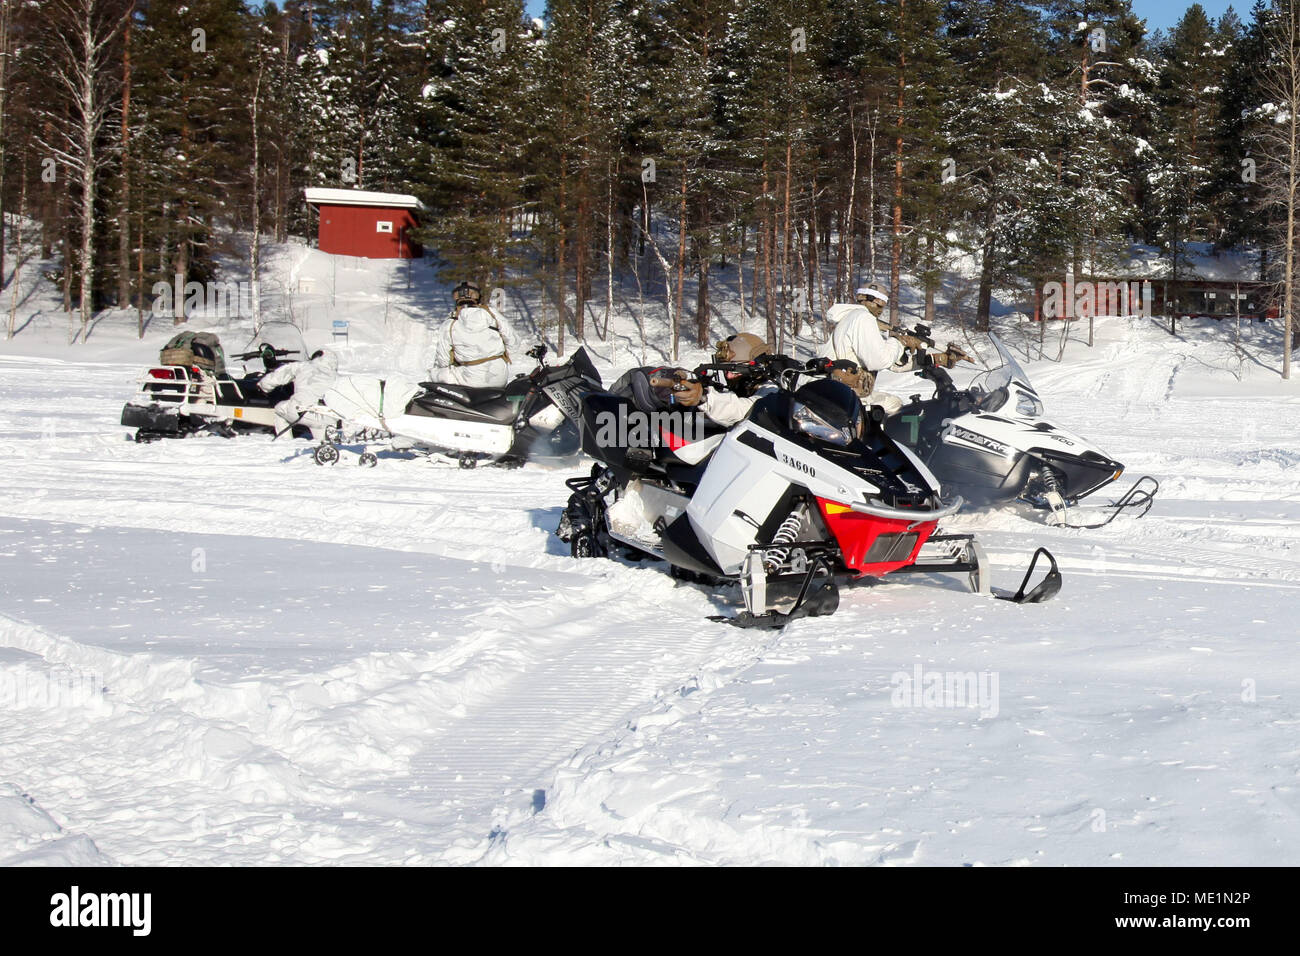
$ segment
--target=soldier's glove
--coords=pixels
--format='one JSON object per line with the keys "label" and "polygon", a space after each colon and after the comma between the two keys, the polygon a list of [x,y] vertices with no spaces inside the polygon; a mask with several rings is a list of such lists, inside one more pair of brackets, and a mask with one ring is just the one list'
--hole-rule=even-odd
{"label": "soldier's glove", "polygon": [[691,407],[698,405],[704,398],[704,385],[685,369],[679,368],[670,370],[664,370],[652,377],[650,383],[653,388],[667,393],[673,403]]}
{"label": "soldier's glove", "polygon": [[673,403],[689,407],[695,407],[702,402],[704,395],[704,387],[701,382],[687,380],[678,382],[672,389]]}

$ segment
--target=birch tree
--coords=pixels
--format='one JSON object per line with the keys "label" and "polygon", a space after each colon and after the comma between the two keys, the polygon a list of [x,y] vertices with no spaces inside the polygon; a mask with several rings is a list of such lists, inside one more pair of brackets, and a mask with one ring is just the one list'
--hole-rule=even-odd
{"label": "birch tree", "polygon": [[1278,209],[1284,224],[1275,242],[1282,267],[1280,302],[1284,333],[1282,377],[1289,380],[1295,327],[1294,314],[1296,275],[1297,205],[1300,200],[1300,79],[1300,3],[1295,0],[1275,0],[1271,13],[1272,22],[1268,40],[1269,58],[1264,77],[1263,88],[1272,102],[1272,118],[1262,135],[1268,166],[1263,177],[1268,202]]}
{"label": "birch tree", "polygon": [[96,202],[101,173],[112,157],[112,151],[102,143],[117,83],[114,44],[127,19],[122,3],[109,0],[47,0],[46,8],[54,81],[65,95],[66,109],[46,108],[41,143],[71,173],[79,188],[78,221],[80,244],[77,266],[80,328],[78,333],[84,342],[93,309],[95,255]]}

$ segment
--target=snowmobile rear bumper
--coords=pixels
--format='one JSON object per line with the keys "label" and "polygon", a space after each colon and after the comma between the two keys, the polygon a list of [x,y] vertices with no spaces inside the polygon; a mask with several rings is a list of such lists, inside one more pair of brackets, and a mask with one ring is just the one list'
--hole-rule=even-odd
{"label": "snowmobile rear bumper", "polygon": [[182,428],[180,412],[175,406],[169,407],[155,402],[146,406],[127,402],[123,409],[121,417],[121,425],[131,428],[137,428],[147,432],[163,434],[179,434]]}

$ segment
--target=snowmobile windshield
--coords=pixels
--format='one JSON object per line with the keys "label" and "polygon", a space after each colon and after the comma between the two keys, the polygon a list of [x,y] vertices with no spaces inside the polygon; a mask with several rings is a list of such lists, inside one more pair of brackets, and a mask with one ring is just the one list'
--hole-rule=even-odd
{"label": "snowmobile windshield", "polygon": [[1024,416],[1037,417],[1043,413],[1043,407],[1035,392],[1027,374],[1008,349],[995,334],[989,332],[989,337],[1003,364],[976,377],[970,388],[982,390],[985,394],[979,402],[980,409],[988,414],[999,411],[1013,398],[1016,403],[1016,412]]}
{"label": "snowmobile windshield", "polygon": [[304,360],[308,358],[305,342],[298,327],[288,322],[264,322],[242,349],[242,352],[259,352],[263,345],[269,345],[277,351],[284,350],[291,353],[282,356],[283,361],[293,361]]}
{"label": "snowmobile windshield", "polygon": [[840,383],[828,380],[822,380],[801,387],[790,400],[790,428],[818,441],[839,446],[847,446],[862,436],[864,428],[864,413],[861,403],[851,389]]}
{"label": "snowmobile windshield", "polygon": [[600,375],[585,348],[579,348],[570,361],[570,365],[574,372],[598,387],[602,384]]}

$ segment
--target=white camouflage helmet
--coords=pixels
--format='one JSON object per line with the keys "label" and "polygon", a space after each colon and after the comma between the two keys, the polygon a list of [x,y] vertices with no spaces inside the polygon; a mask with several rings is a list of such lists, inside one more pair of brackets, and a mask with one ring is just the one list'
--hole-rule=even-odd
{"label": "white camouflage helmet", "polygon": [[858,304],[870,310],[875,316],[879,317],[889,300],[888,294],[877,284],[871,283],[866,285],[858,287],[855,292],[855,298]]}

